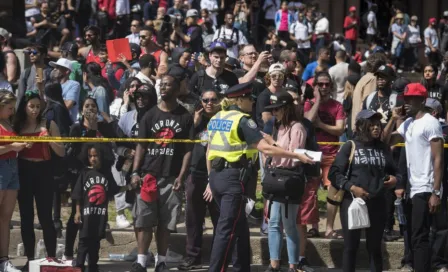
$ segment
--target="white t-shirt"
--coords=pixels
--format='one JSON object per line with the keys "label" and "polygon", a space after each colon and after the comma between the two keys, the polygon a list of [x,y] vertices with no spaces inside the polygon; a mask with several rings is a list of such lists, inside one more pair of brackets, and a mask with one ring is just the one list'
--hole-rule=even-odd
{"label": "white t-shirt", "polygon": [[427,27],[424,32],[425,44],[426,45],[425,49],[425,53],[429,53],[431,49],[430,50],[429,44],[428,44],[426,39],[429,38],[433,47],[438,48],[439,44],[439,41],[437,33],[435,29],[433,28]]}
{"label": "white t-shirt", "polygon": [[218,10],[218,4],[216,0],[201,0],[200,4],[201,8],[202,9],[206,9],[209,11],[209,16],[213,22],[213,25],[216,26],[217,24],[217,12],[210,12],[210,11],[214,10]]}
{"label": "white t-shirt", "polygon": [[430,141],[437,138],[443,139],[443,135],[442,128],[438,120],[429,114],[426,114],[419,119],[415,120],[411,118],[406,119],[400,126],[397,131],[403,137],[405,141],[407,165],[408,178],[411,186],[410,191],[411,198],[416,194],[425,192],[432,193],[434,182],[434,167],[431,155]]}
{"label": "white t-shirt", "polygon": [[410,25],[407,25],[409,34],[408,40],[410,44],[416,44],[421,42],[420,31],[420,29],[418,25],[414,26]]}
{"label": "white t-shirt", "polygon": [[[376,34],[377,25],[377,21],[376,14],[372,11],[370,11],[367,17],[368,24],[369,24],[366,32],[367,34],[374,35]],[[371,26],[372,24],[373,26],[373,27]]]}
{"label": "white t-shirt", "polygon": [[[294,35],[295,39],[306,40],[307,40],[309,35],[310,35],[308,28],[306,25],[298,21],[291,26],[290,30],[290,34]],[[310,41],[308,39],[308,41],[300,43],[296,43],[299,45],[297,47],[300,49],[307,49],[311,47]]]}
{"label": "white t-shirt", "polygon": [[334,99],[341,103],[343,102],[343,96],[346,82],[348,74],[348,68],[349,64],[345,62],[344,62],[337,64],[329,69],[329,73],[335,85],[335,89],[336,91],[333,95],[333,99]]}
{"label": "white t-shirt", "polygon": [[221,28],[216,31],[214,35],[213,40],[214,41],[225,38],[226,39],[232,39],[233,43],[233,47],[227,48],[227,55],[230,57],[238,59],[239,58],[238,45],[248,44],[248,42],[242,31],[241,31],[237,29],[231,29],[227,28],[223,25]]}
{"label": "white t-shirt", "polygon": [[[25,10],[25,17],[31,17],[40,14],[40,9],[35,7],[34,8],[30,8]],[[25,4],[30,5],[34,4],[34,0],[25,0]],[[36,2],[40,3],[43,2],[39,0]]]}

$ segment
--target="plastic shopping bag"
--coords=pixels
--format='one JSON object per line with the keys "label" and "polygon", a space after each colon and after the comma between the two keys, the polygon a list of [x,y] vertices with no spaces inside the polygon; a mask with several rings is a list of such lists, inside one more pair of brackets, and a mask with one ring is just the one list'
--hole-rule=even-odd
{"label": "plastic shopping bag", "polygon": [[366,205],[365,201],[361,198],[355,198],[354,196],[353,200],[348,209],[348,226],[349,230],[368,228],[370,227],[370,223],[367,205]]}

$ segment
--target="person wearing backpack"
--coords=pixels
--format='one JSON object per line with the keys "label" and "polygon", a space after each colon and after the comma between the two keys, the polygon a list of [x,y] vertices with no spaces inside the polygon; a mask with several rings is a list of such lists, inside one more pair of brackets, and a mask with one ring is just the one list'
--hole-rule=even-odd
{"label": "person wearing backpack", "polygon": [[234,16],[232,12],[228,11],[225,16],[225,25],[220,27],[218,31],[216,31],[212,41],[218,41],[222,42],[226,45],[227,51],[227,56],[234,58],[238,58],[239,54],[238,45],[249,44],[246,38],[242,32],[234,27],[233,28],[234,20]]}
{"label": "person wearing backpack", "polygon": [[202,94],[202,90],[214,90],[219,93],[223,93],[229,88],[239,83],[237,76],[233,73],[224,69],[225,65],[226,53],[227,49],[226,45],[222,42],[217,41],[212,43],[210,47],[209,56],[210,62],[210,66],[204,69],[202,69],[193,74],[191,78],[189,83],[189,87],[190,91],[198,95]]}
{"label": "person wearing backpack", "polygon": [[371,110],[380,113],[382,116],[381,122],[383,127],[387,124],[392,114],[391,110],[396,106],[397,102],[397,93],[392,92],[392,84],[395,79],[395,74],[394,70],[390,67],[386,65],[381,65],[378,69],[374,74],[376,77],[376,91],[372,93],[364,100],[362,109],[367,110]]}

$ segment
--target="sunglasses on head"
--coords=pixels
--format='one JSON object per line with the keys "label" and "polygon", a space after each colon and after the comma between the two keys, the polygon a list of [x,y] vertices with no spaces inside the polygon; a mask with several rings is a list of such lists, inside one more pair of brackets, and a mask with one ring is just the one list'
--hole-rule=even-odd
{"label": "sunglasses on head", "polygon": [[202,102],[206,104],[211,103],[213,103],[214,104],[218,102],[218,99],[216,98],[205,98],[201,100],[203,101]]}
{"label": "sunglasses on head", "polygon": [[330,85],[330,83],[328,82],[319,82],[316,84],[320,87],[329,87]]}

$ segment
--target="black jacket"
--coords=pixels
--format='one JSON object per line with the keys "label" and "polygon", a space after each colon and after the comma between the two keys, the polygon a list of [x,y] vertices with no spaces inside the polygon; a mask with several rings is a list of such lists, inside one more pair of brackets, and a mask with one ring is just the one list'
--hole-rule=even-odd
{"label": "black jacket", "polygon": [[[371,198],[376,197],[382,197],[384,194],[384,179],[386,175],[396,175],[397,170],[391,154],[390,147],[384,143],[379,141],[366,143],[354,140],[356,147],[350,173],[347,180],[346,174],[349,164],[349,158],[352,146],[350,142],[345,143],[341,148],[336,157],[329,171],[328,178],[335,188],[342,188],[349,192],[352,185],[359,186],[368,192]],[[344,195],[351,198],[351,194]]]}

